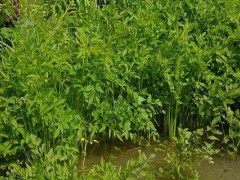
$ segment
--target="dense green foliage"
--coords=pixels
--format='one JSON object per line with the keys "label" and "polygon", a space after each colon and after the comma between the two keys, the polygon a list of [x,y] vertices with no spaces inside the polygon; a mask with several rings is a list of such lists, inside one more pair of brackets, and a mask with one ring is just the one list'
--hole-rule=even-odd
{"label": "dense green foliage", "polygon": [[8,21],[8,23],[14,14],[16,9],[15,8],[13,4],[13,1],[11,0],[0,0],[0,27],[5,23],[3,22]]}
{"label": "dense green foliage", "polygon": [[[143,137],[149,139],[156,139],[163,134],[173,137],[177,135],[177,127],[187,127],[192,130],[199,127],[207,127],[233,150],[237,151],[240,144],[240,24],[240,0],[223,1],[213,0],[207,1],[199,0],[159,1],[155,0],[129,1],[121,0],[106,6],[101,9],[93,1],[88,1],[69,1],[65,3],[54,3],[50,1],[38,4],[22,2],[22,16],[14,29],[2,28],[1,33],[5,38],[0,43],[1,52],[0,69],[0,168],[4,170],[13,167],[14,172],[27,164],[34,166],[36,172],[40,163],[45,170],[46,178],[54,177],[55,173],[71,178],[71,174],[64,170],[64,166],[56,166],[57,163],[74,166],[73,160],[79,152],[86,152],[87,144],[108,138],[113,139],[137,141]],[[216,136],[209,136],[210,139],[216,139]]]}

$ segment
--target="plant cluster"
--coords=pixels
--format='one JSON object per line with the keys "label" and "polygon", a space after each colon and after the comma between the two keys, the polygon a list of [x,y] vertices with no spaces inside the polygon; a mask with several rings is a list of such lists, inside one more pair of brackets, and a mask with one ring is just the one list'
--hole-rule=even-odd
{"label": "plant cluster", "polygon": [[10,26],[12,20],[16,20],[20,15],[19,4],[18,0],[0,0],[0,27],[5,26]]}
{"label": "plant cluster", "polygon": [[[108,5],[99,8],[95,1],[85,0],[54,2],[49,0],[45,2],[29,3],[22,1],[22,16],[14,29],[2,28],[1,33],[5,38],[0,43],[0,168],[4,176],[7,171],[13,171],[21,176],[21,172],[15,169],[43,164],[47,177],[57,169],[62,167],[55,164],[75,164],[68,161],[74,158],[81,152],[86,152],[87,143],[108,138],[114,139],[138,141],[142,137],[149,139],[157,139],[162,133],[173,138],[177,135],[177,127],[187,127],[191,130],[201,127],[211,126],[214,131],[230,149],[237,151],[240,144],[239,132],[240,128],[240,60],[240,16],[239,12],[240,6],[239,0],[216,1],[188,0],[171,1],[143,0],[130,1],[126,0],[111,1]],[[50,162],[44,165],[43,161]],[[62,173],[68,173],[62,169]]]}
{"label": "plant cluster", "polygon": [[156,155],[152,154],[147,157],[145,154],[140,151],[138,152],[139,154],[137,160],[131,159],[128,161],[126,166],[124,167],[118,167],[114,166],[111,162],[104,162],[103,159],[99,165],[97,165],[93,166],[90,170],[85,172],[81,174],[80,179],[88,180],[89,179],[113,180],[124,180],[145,179],[156,179],[156,172],[152,171],[150,163],[152,162],[155,156]]}
{"label": "plant cluster", "polygon": [[202,128],[192,132],[187,129],[178,129],[179,136],[174,138],[173,145],[174,150],[167,153],[166,157],[163,159],[166,163],[165,167],[160,167],[159,169],[158,176],[163,178],[172,179],[199,179],[199,174],[195,168],[196,164],[200,164],[204,160],[210,163],[214,163],[212,156],[218,154],[219,150],[213,147],[214,140],[208,142],[202,140],[202,138],[204,131]]}

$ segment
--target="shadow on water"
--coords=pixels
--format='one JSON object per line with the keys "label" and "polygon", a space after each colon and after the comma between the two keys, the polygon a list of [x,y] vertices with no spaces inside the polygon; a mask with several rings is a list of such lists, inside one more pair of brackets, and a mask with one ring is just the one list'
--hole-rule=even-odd
{"label": "shadow on water", "polygon": [[[166,157],[167,152],[172,151],[173,146],[168,141],[164,141],[163,146],[164,148],[160,147],[157,145],[146,146],[133,144],[134,143],[116,143],[96,144],[89,147],[88,150],[86,159],[81,158],[79,164],[79,171],[85,170],[96,164],[99,164],[102,158],[105,161],[111,161],[116,167],[125,166],[130,159],[137,159],[139,154],[139,150],[144,153],[148,158],[152,153],[156,155],[151,165],[152,165],[153,169],[165,166],[164,162],[164,158]],[[240,159],[234,159],[218,157],[214,157],[214,164],[210,164],[204,160],[200,165],[196,165],[197,172],[199,172],[200,180],[240,180]]]}

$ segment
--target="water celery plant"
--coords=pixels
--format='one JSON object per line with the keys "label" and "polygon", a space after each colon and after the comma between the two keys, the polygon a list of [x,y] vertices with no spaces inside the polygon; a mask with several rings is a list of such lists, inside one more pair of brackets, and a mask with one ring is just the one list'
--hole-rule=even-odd
{"label": "water celery plant", "polygon": [[0,63],[0,159],[4,164],[0,166],[2,174],[6,175],[8,168],[25,166],[34,167],[54,157],[50,169],[62,169],[53,163],[77,165],[70,160],[80,154],[85,154],[89,143],[96,141],[103,141],[107,139],[125,141],[129,140],[141,143],[141,139],[155,140],[164,135],[170,136],[173,140],[178,135],[177,128],[182,127],[191,129],[211,127],[214,133],[218,134],[222,143],[227,145],[229,149],[237,151],[239,147],[239,124],[240,72],[239,55],[240,19],[238,11],[240,4],[238,0],[225,2],[196,0],[192,1],[181,0],[177,2],[173,1],[142,0],[134,1],[124,0],[112,1],[100,9],[94,0],[45,1],[29,3],[23,0],[21,5],[22,9],[22,16],[14,29],[2,28],[1,33],[4,37],[4,41],[12,42],[7,46],[1,46]]}

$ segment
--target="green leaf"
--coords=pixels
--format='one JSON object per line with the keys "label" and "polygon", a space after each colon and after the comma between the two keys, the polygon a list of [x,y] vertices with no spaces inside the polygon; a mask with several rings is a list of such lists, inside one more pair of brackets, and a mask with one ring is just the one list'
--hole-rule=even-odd
{"label": "green leaf", "polygon": [[139,106],[140,105],[141,105],[144,100],[145,102],[145,98],[144,98],[140,96],[138,96],[138,101],[137,101]]}
{"label": "green leaf", "polygon": [[128,131],[131,130],[131,126],[130,128],[131,124],[128,120],[128,122],[125,122],[124,125],[124,131]]}
{"label": "green leaf", "polygon": [[59,128],[57,128],[54,133],[53,138],[55,139],[59,136],[60,132]]}
{"label": "green leaf", "polygon": [[8,138],[9,136],[10,135],[4,132],[0,132],[0,138],[3,137]]}
{"label": "green leaf", "polygon": [[11,122],[11,123],[14,127],[15,128],[19,127],[18,126],[16,119],[12,119]]}
{"label": "green leaf", "polygon": [[96,91],[102,93],[104,93],[103,89],[98,85],[96,87]]}
{"label": "green leaf", "polygon": [[95,88],[91,85],[86,86],[84,89],[86,92],[89,92],[93,90]]}
{"label": "green leaf", "polygon": [[208,136],[208,139],[215,141],[217,140],[218,141],[220,140],[214,136]]}
{"label": "green leaf", "polygon": [[150,94],[147,99],[147,103],[152,103],[152,98],[151,94]]}

